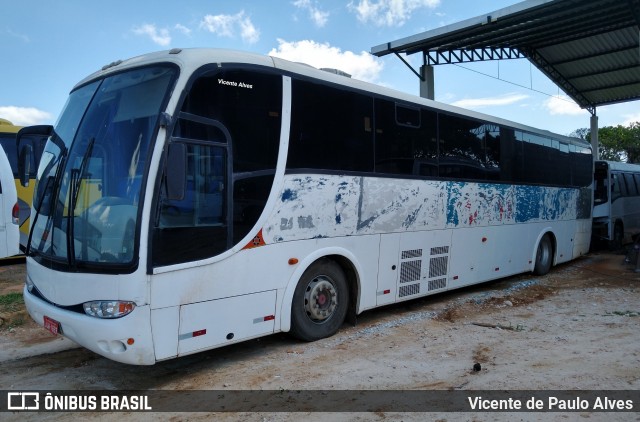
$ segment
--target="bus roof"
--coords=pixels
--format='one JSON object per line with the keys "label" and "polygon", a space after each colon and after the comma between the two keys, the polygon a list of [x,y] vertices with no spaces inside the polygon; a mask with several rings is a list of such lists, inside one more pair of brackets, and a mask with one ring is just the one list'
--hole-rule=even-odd
{"label": "bus roof", "polygon": [[23,127],[14,125],[9,121],[5,119],[1,118],[0,118],[0,133],[16,133]]}
{"label": "bus roof", "polygon": [[174,49],[146,54],[122,61],[112,62],[86,78],[76,85],[76,88],[100,77],[126,69],[155,63],[168,62],[177,64],[183,72],[181,78],[190,76],[192,72],[204,65],[209,64],[237,63],[258,65],[279,69],[286,73],[291,73],[309,77],[367,92],[393,98],[399,100],[422,105],[449,113],[458,114],[524,131],[531,132],[554,137],[568,143],[591,149],[591,144],[581,139],[570,137],[496,117],[420,97],[370,83],[344,76],[338,72],[328,72],[302,63],[298,63],[275,57],[233,50],[208,48],[196,48],[182,49]]}
{"label": "bus roof", "polygon": [[610,170],[621,171],[625,171],[640,172],[640,164],[635,164],[620,162],[612,161],[600,160],[595,162],[597,165],[603,163],[608,166]]}

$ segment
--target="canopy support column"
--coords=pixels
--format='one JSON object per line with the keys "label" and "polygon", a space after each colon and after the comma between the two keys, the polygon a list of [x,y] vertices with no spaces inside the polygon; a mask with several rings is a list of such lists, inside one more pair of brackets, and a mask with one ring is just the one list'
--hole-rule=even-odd
{"label": "canopy support column", "polygon": [[420,81],[420,96],[427,99],[434,100],[435,99],[434,86],[434,67],[430,65],[425,64],[420,67],[421,76]]}
{"label": "canopy support column", "polygon": [[593,111],[591,114],[590,123],[590,127],[591,145],[592,145],[594,161],[599,159],[599,153],[598,148],[599,144],[598,133],[598,118],[595,107],[593,107]]}

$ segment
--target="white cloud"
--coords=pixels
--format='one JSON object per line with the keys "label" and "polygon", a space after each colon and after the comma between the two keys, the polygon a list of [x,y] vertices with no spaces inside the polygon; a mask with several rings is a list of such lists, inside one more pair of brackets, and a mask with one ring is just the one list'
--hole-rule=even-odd
{"label": "white cloud", "polygon": [[20,126],[27,126],[45,123],[51,121],[52,117],[50,113],[43,111],[33,107],[2,106],[1,106],[0,107],[0,117],[10,121],[15,125]]}
{"label": "white cloud", "polygon": [[304,63],[317,68],[333,68],[341,70],[351,75],[355,79],[371,82],[375,82],[379,77],[383,68],[383,64],[375,59],[376,58],[364,51],[358,54],[350,51],[344,51],[327,43],[320,43],[310,40],[305,40],[292,42],[288,42],[278,38],[278,47],[271,50],[268,55],[296,62]]}
{"label": "white cloud", "polygon": [[293,2],[293,5],[300,9],[306,10],[309,14],[310,19],[312,20],[317,27],[324,27],[328,21],[330,13],[324,11],[317,7],[315,3],[310,0],[297,0]]}
{"label": "white cloud", "polygon": [[133,31],[136,35],[145,35],[149,37],[153,42],[161,46],[168,46],[171,41],[171,37],[168,30],[166,28],[158,29],[155,25],[151,24],[145,24],[134,28]]}
{"label": "white cloud", "polygon": [[528,99],[529,97],[528,95],[513,93],[495,97],[490,97],[470,99],[465,99],[452,102],[451,104],[457,106],[465,108],[479,108],[491,106],[500,106],[509,105]]}
{"label": "white cloud", "polygon": [[239,23],[241,30],[241,37],[246,43],[252,44],[258,42],[260,37],[260,32],[253,24],[249,18],[244,18],[239,21]]}
{"label": "white cloud", "polygon": [[560,95],[556,96],[552,96],[543,103],[544,108],[552,115],[570,115],[574,116],[579,115],[585,115],[589,113],[586,110],[582,109],[572,100],[568,96],[564,95]]}
{"label": "white cloud", "polygon": [[622,124],[622,126],[629,126],[633,123],[635,123],[640,122],[640,112],[638,112],[634,114],[626,114],[623,116],[625,120]]}
{"label": "white cloud", "polygon": [[220,36],[227,37],[233,37],[233,29],[234,23],[236,19],[231,15],[206,15],[201,22],[200,27]]}
{"label": "white cloud", "polygon": [[185,26],[180,24],[176,24],[173,28],[180,32],[181,32],[186,35],[190,35],[192,31],[191,29]]}
{"label": "white cloud", "polygon": [[239,31],[240,37],[247,43],[252,44],[258,41],[260,36],[260,32],[254,25],[249,17],[245,16],[244,10],[234,15],[206,15],[200,23],[200,27],[210,32],[223,37],[234,38]]}
{"label": "white cloud", "polygon": [[440,4],[440,0],[356,0],[349,3],[348,8],[357,15],[357,19],[366,24],[370,22],[378,26],[402,26],[411,16],[414,11],[423,8],[428,8],[432,9],[436,7]]}

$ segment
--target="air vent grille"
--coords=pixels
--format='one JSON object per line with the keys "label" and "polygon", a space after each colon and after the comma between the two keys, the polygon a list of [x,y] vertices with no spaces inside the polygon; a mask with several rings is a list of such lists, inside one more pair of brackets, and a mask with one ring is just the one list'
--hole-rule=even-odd
{"label": "air vent grille", "polygon": [[435,247],[431,248],[430,253],[430,255],[437,255],[448,254],[449,250],[449,246],[441,246],[439,247]]}
{"label": "air vent grille", "polygon": [[441,257],[430,258],[429,271],[429,278],[439,277],[443,276],[447,274],[447,266],[448,258],[446,255]]}
{"label": "air vent grille", "polygon": [[436,290],[445,288],[446,286],[446,278],[440,278],[442,279],[438,279],[430,280],[428,283],[428,291]]}
{"label": "air vent grille", "polygon": [[412,258],[421,257],[422,255],[422,249],[414,249],[412,250],[407,250],[402,252],[401,259],[408,259]]}
{"label": "air vent grille", "polygon": [[406,261],[401,263],[400,272],[400,283],[405,283],[420,280],[421,274],[422,260],[413,260],[411,261]]}
{"label": "air vent grille", "polygon": [[399,297],[403,297],[413,295],[419,294],[420,290],[420,283],[416,283],[414,284],[403,286],[401,286],[399,290]]}

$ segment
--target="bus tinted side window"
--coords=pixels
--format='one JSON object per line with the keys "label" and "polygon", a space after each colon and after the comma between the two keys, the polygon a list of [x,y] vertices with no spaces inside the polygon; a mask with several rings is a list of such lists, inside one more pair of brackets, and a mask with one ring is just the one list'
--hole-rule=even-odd
{"label": "bus tinted side window", "polygon": [[[240,70],[233,70],[215,74],[216,91],[211,93],[218,99],[216,107],[220,113],[221,119],[230,132],[232,142],[233,192],[233,231],[232,244],[237,243],[248,234],[260,216],[268,198],[275,174],[279,149],[282,114],[282,76],[265,72]],[[238,87],[219,83],[221,79],[230,82],[236,82]]]}
{"label": "bus tinted side window", "polygon": [[405,107],[388,100],[376,99],[375,142],[376,146],[375,153],[376,160],[375,171],[380,173],[412,175],[438,177],[437,145],[436,141],[437,125],[437,116],[435,112]]}
{"label": "bus tinted side window", "polygon": [[292,80],[292,91],[291,131],[287,169],[319,169],[344,171],[368,172],[373,170],[373,138],[372,109],[373,101],[371,97],[354,92],[334,88],[327,85],[298,80]]}
{"label": "bus tinted side window", "polygon": [[582,147],[574,145],[570,145],[571,182],[572,186],[588,186],[592,182],[591,177],[588,176],[593,168],[593,160],[590,149],[586,147]]}
{"label": "bus tinted side window", "polygon": [[552,175],[555,170],[551,161],[550,151],[551,145],[551,140],[531,133],[523,132],[524,160],[524,167],[525,181],[529,183],[540,184],[552,183]]}
{"label": "bus tinted side window", "polygon": [[[465,118],[440,114],[439,119],[439,140],[440,154],[439,173],[440,177],[483,180],[495,180],[500,178],[500,171],[499,154],[495,153],[501,150],[497,145],[499,141],[499,128],[495,125]],[[490,139],[489,155],[487,148],[487,137]]]}
{"label": "bus tinted side window", "polygon": [[[256,69],[247,70],[231,69],[221,71],[216,65],[211,71],[202,73],[193,83],[185,98],[173,132],[172,142],[186,144],[186,173],[185,197],[176,201],[163,198],[153,241],[153,265],[158,266],[207,258],[225,251],[248,234],[261,214],[271,189],[278,157],[282,107],[282,75]],[[179,256],[175,247],[176,243],[182,245]]]}
{"label": "bus tinted side window", "polygon": [[638,196],[638,190],[636,186],[633,174],[629,173],[623,173],[623,176],[625,180],[625,184],[627,188],[627,196]]}
{"label": "bus tinted side window", "polygon": [[517,175],[521,171],[523,164],[522,143],[517,141],[515,129],[499,126],[499,132],[493,131],[487,133],[487,148],[488,164],[499,171],[501,181],[512,183],[517,180]]}
{"label": "bus tinted side window", "polygon": [[614,201],[618,198],[625,195],[626,189],[623,185],[624,183],[622,175],[619,173],[615,173],[611,172],[611,188],[612,192],[611,196],[611,200]]}

